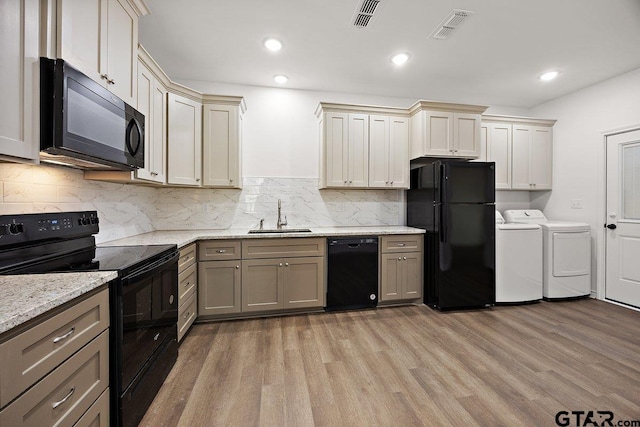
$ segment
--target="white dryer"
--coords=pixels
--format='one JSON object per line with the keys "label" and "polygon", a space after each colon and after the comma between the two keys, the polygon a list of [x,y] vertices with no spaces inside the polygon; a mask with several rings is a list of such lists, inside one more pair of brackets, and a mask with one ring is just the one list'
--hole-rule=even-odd
{"label": "white dryer", "polygon": [[506,224],[500,212],[496,211],[495,247],[496,251],[495,271],[496,289],[496,303],[521,303],[539,301],[543,296],[543,242],[541,226],[536,224]]}
{"label": "white dryer", "polygon": [[575,222],[548,221],[544,214],[538,210],[505,210],[504,215],[507,223],[524,223],[541,225],[543,237],[543,297],[547,300],[575,298],[591,295],[591,244],[590,227],[587,223]]}

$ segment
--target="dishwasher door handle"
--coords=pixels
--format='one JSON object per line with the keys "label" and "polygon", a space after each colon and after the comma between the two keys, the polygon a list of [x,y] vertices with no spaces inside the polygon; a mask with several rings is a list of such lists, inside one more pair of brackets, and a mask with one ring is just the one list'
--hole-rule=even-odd
{"label": "dishwasher door handle", "polygon": [[358,243],[352,243],[348,244],[348,247],[351,248],[359,248],[360,246],[360,244]]}

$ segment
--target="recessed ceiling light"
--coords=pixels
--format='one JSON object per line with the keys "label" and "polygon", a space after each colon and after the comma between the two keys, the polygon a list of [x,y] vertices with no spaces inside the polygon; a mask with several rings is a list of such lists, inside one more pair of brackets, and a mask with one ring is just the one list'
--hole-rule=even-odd
{"label": "recessed ceiling light", "polygon": [[273,38],[269,38],[264,41],[264,46],[268,49],[275,52],[281,50],[283,45],[281,41],[277,39]]}
{"label": "recessed ceiling light", "polygon": [[399,66],[405,64],[409,58],[409,55],[405,53],[398,53],[391,58],[391,60],[394,64]]}
{"label": "recessed ceiling light", "polygon": [[274,77],[274,81],[279,84],[284,84],[288,81],[288,77],[284,75],[275,75]]}
{"label": "recessed ceiling light", "polygon": [[552,80],[558,76],[559,72],[557,71],[550,71],[545,73],[540,76],[540,79],[544,81],[548,81]]}

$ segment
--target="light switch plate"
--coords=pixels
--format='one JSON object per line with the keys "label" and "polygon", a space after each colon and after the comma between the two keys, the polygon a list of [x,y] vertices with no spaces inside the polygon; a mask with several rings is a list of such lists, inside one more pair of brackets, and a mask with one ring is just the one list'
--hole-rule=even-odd
{"label": "light switch plate", "polygon": [[583,200],[581,199],[571,199],[571,208],[574,209],[582,209],[583,207]]}

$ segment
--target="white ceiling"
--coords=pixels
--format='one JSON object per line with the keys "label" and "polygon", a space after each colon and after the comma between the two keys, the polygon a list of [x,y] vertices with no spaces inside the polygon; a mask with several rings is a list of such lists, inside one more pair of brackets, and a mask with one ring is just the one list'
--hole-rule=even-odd
{"label": "white ceiling", "polygon": [[[277,86],[273,81],[274,74],[285,74],[290,78],[286,86],[290,88],[529,108],[606,79],[640,67],[640,0],[382,0],[373,20],[366,29],[352,27],[354,13],[361,0],[146,0],[152,13],[140,19],[140,41],[173,80],[195,80],[263,86]],[[446,40],[435,40],[428,37],[436,27],[454,8],[476,12]],[[278,53],[268,52],[261,43],[269,35],[283,40],[284,48]],[[411,58],[401,69],[393,65],[389,57],[400,51],[408,52]],[[539,82],[538,75],[552,69],[560,70],[559,78],[549,83]]]}

